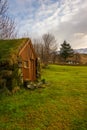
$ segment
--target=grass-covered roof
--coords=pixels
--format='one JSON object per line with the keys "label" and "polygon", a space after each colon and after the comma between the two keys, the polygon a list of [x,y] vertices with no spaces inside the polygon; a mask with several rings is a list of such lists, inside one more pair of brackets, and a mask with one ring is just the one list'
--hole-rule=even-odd
{"label": "grass-covered roof", "polygon": [[12,57],[9,57],[13,55],[13,54],[17,54],[19,50],[28,39],[29,38],[21,38],[23,39],[18,39],[4,40],[0,40],[0,61],[6,60]]}

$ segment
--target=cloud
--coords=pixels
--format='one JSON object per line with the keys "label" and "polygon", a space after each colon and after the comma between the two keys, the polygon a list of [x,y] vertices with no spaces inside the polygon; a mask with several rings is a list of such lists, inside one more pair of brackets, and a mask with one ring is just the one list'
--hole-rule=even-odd
{"label": "cloud", "polygon": [[9,0],[10,9],[9,11],[10,15],[16,19],[19,30],[20,37],[21,35],[22,37],[23,33],[28,32],[30,36],[35,37],[41,36],[44,33],[48,32],[52,32],[53,33],[60,44],[65,40],[67,40],[74,48],[87,47],[87,21],[87,0],[47,0]]}
{"label": "cloud", "polygon": [[[75,4],[73,11],[69,13],[71,13],[71,15],[67,17],[67,14],[63,16],[64,18],[64,20],[60,22],[61,23],[57,26],[57,30],[56,28],[54,29],[52,29],[54,33],[54,34],[58,40],[60,44],[64,41],[62,40],[67,40],[72,46],[74,48],[80,48],[87,47],[87,39],[81,35],[84,34],[85,37],[87,34],[87,21],[86,23],[87,19],[87,1],[83,1],[85,2],[84,5],[81,1],[78,5],[78,8],[81,8],[77,11],[75,10],[75,6],[77,7]],[[78,35],[79,35],[79,37],[75,36]],[[62,20],[62,17],[61,18]]]}

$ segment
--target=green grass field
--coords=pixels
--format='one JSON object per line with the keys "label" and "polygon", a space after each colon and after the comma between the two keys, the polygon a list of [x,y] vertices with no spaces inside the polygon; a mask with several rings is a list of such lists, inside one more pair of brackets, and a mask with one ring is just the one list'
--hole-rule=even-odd
{"label": "green grass field", "polygon": [[47,83],[44,89],[43,88],[39,88],[35,90],[32,91],[28,90],[23,90],[23,89],[19,92],[13,95],[9,96],[0,95],[0,130],[87,130],[87,102],[87,68],[86,66],[82,67],[78,66],[63,66],[51,65],[46,69],[42,70],[42,78],[46,78]]}

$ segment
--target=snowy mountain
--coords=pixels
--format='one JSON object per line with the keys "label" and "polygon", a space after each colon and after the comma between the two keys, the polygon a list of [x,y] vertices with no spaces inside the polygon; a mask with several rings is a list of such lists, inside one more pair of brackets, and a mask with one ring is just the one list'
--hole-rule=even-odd
{"label": "snowy mountain", "polygon": [[79,49],[74,49],[75,53],[86,54],[87,54],[87,48],[83,48]]}
{"label": "snowy mountain", "polygon": [[[87,54],[87,48],[81,48],[79,49],[74,49],[75,54],[76,53],[83,54]],[[55,54],[60,54],[60,50],[59,50],[55,52],[57,53]]]}

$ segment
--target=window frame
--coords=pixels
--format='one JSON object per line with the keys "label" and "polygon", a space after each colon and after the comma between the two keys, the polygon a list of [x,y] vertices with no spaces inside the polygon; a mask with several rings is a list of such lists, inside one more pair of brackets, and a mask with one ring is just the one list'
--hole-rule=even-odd
{"label": "window frame", "polygon": [[25,68],[29,68],[29,64],[28,61],[24,61],[23,64],[24,69]]}

